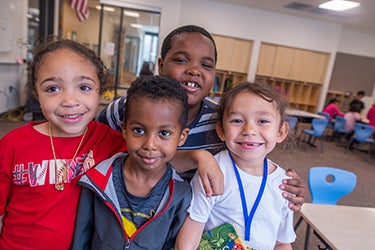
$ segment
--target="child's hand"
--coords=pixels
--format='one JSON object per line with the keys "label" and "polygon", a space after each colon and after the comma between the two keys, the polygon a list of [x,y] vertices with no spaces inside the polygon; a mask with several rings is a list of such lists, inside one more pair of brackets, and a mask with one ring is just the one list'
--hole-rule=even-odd
{"label": "child's hand", "polygon": [[224,189],[224,178],[223,174],[218,165],[215,159],[211,153],[205,150],[178,150],[173,158],[170,162],[172,166],[176,169],[178,173],[182,173],[192,169],[196,169],[198,166],[198,171],[203,184],[204,189],[208,197],[222,194]]}
{"label": "child's hand", "polygon": [[305,201],[305,199],[308,195],[308,189],[306,181],[296,173],[294,169],[288,169],[286,173],[289,177],[293,177],[289,179],[284,179],[282,184],[280,185],[280,189],[281,189],[286,192],[282,193],[283,197],[289,201],[289,208],[293,210],[294,211],[298,211],[300,210],[302,205]]}
{"label": "child's hand", "polygon": [[224,178],[223,174],[216,161],[212,154],[207,151],[203,150],[198,150],[200,155],[197,159],[198,171],[207,197],[219,195],[223,194],[224,188]]}

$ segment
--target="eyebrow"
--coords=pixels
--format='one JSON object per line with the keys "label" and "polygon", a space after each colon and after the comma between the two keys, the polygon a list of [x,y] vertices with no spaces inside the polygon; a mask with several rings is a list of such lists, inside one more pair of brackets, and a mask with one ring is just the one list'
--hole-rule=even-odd
{"label": "eyebrow", "polygon": [[[50,81],[62,83],[63,81],[63,79],[59,77],[50,77],[48,78],[47,78],[40,82],[40,85],[43,85],[43,83]],[[74,80],[75,81],[85,80],[89,80],[95,83],[97,82],[93,79],[91,77],[82,75],[82,76],[75,77]]]}
{"label": "eyebrow", "polygon": [[46,82],[52,81],[55,82],[60,82],[60,83],[64,81],[60,78],[58,77],[50,77],[48,78],[47,78],[40,82],[40,85],[42,85]]}

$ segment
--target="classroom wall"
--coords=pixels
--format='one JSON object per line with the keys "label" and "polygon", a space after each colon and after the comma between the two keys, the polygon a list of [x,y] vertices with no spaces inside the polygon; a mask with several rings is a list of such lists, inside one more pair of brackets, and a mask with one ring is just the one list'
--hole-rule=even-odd
{"label": "classroom wall", "polygon": [[27,14],[27,1],[23,0],[1,0],[0,17],[0,113],[18,107],[21,101],[24,101],[25,97],[23,94],[25,83],[25,74],[23,61],[26,57],[27,25],[26,12]]}

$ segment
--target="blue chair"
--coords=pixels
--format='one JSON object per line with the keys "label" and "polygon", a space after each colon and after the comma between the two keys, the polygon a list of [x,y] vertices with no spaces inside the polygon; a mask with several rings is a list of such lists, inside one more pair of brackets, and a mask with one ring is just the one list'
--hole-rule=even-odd
{"label": "blue chair", "polygon": [[[332,129],[333,131],[334,124],[332,120],[331,122],[331,119],[330,114],[329,114],[325,112],[317,112],[317,114],[326,117],[324,118],[328,120],[327,129],[328,127],[331,131]],[[333,132],[332,130],[332,135],[333,133]]]}
{"label": "blue chair", "polygon": [[355,125],[354,133],[350,140],[349,141],[347,148],[349,150],[353,148],[353,144],[354,142],[361,143],[367,143],[369,144],[369,148],[368,153],[370,154],[371,152],[372,144],[374,144],[375,140],[372,138],[369,137],[373,135],[374,129],[372,126],[365,124],[357,122]]}
{"label": "blue chair", "polygon": [[296,128],[297,122],[298,122],[298,118],[293,116],[286,116],[285,119],[288,123],[289,125],[289,131],[290,131]]}
{"label": "blue chair", "polygon": [[302,140],[305,141],[305,135],[308,135],[309,137],[308,141],[307,139],[307,144],[311,145],[309,146],[314,146],[313,142],[311,142],[311,140],[313,137],[315,142],[316,138],[320,138],[321,144],[321,150],[323,153],[323,142],[322,137],[326,128],[328,124],[328,120],[326,119],[320,119],[316,118],[312,120],[312,129],[304,129],[302,132],[301,137],[302,135]]}
{"label": "blue chair", "polygon": [[[308,183],[312,199],[312,203],[319,204],[336,205],[337,201],[341,198],[353,191],[354,187],[355,189],[357,179],[355,174],[349,171],[344,170],[336,168],[321,166],[317,166],[309,169]],[[310,232],[310,227],[307,223],[305,239],[305,245],[304,249],[307,250],[308,248]],[[303,219],[301,216],[295,225],[294,229],[296,231]],[[325,249],[320,247],[319,247],[319,249]],[[316,234],[315,230],[313,234]]]}
{"label": "blue chair", "polygon": [[311,167],[309,173],[308,182],[312,200],[312,203],[336,205],[337,201],[344,196],[348,194],[353,190],[356,185],[356,176],[354,173],[344,170],[336,168],[328,167]]}
{"label": "blue chair", "polygon": [[337,116],[336,116],[334,124],[334,129],[331,138],[332,141],[335,137],[338,137],[338,141],[340,144],[341,140],[341,136],[344,135],[348,134],[348,131],[345,130],[344,127],[346,123],[346,121],[343,117]]}
{"label": "blue chair", "polygon": [[328,120],[330,120],[330,115],[328,113],[324,112],[317,112],[317,114],[323,116]]}

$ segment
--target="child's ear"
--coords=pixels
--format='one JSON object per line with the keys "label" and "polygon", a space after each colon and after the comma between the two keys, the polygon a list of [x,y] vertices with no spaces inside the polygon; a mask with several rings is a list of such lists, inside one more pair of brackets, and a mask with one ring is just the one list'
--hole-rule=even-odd
{"label": "child's ear", "polygon": [[189,132],[189,128],[184,128],[186,129],[183,129],[180,135],[180,138],[178,144],[179,147],[183,145],[185,142],[188,136]]}
{"label": "child's ear", "polygon": [[216,125],[216,131],[219,138],[223,141],[225,141],[225,135],[222,124],[219,122],[217,122]]}
{"label": "child's ear", "polygon": [[279,143],[283,142],[286,137],[288,134],[289,129],[289,125],[288,122],[284,121],[282,125],[279,130],[277,138],[277,143]]}

